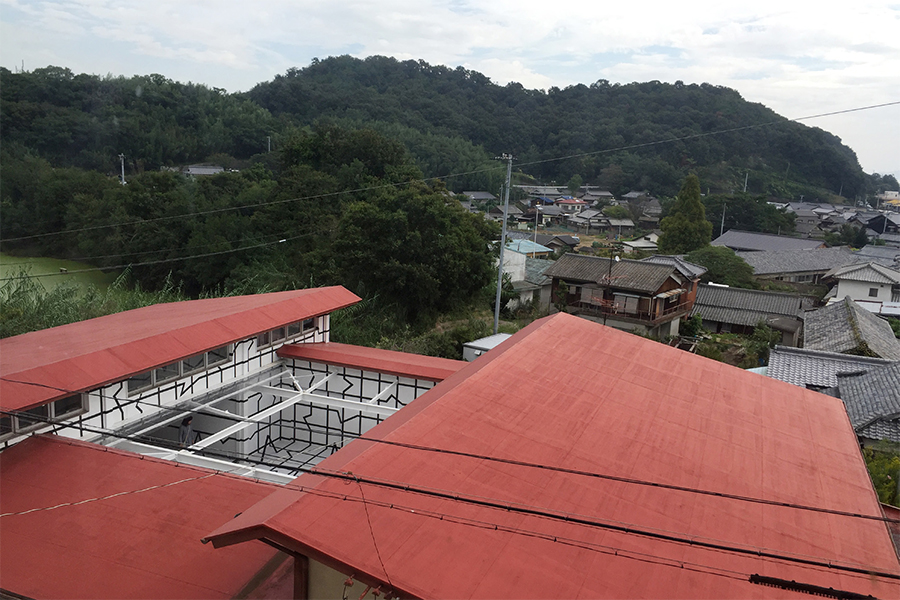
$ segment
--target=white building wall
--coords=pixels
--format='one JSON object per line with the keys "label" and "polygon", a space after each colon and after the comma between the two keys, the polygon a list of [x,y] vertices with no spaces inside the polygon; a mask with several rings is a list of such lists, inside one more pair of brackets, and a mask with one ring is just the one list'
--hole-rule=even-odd
{"label": "white building wall", "polygon": [[[891,301],[891,292],[892,288],[891,284],[863,282],[850,280],[839,280],[836,294],[834,300],[839,301],[848,296],[855,301],[871,301],[886,302]],[[877,289],[877,296],[870,296],[870,289]]]}
{"label": "white building wall", "polygon": [[[239,341],[231,346],[232,352],[229,360],[200,372],[178,378],[146,389],[136,394],[128,394],[128,380],[119,381],[86,393],[87,412],[66,421],[74,426],[54,424],[38,429],[40,433],[53,432],[59,435],[91,441],[99,439],[104,433],[132,425],[189,400],[244,378],[255,372],[267,369],[280,360],[276,355],[277,349],[285,343],[325,342],[329,340],[329,314],[314,318],[314,328],[277,343],[260,347],[257,336]],[[192,425],[194,429],[202,434],[210,417],[197,414]],[[25,435],[6,439],[5,444],[11,444],[23,439]],[[235,407],[239,414],[245,403],[238,403]]]}

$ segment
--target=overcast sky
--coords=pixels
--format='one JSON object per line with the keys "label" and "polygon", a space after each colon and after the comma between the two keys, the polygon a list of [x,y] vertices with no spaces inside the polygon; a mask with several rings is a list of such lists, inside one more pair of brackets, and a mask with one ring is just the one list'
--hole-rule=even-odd
{"label": "overcast sky", "polygon": [[[76,72],[121,75],[160,73],[173,80],[197,82],[241,92],[294,66],[305,67],[312,58],[346,54],[362,58],[378,54],[478,70],[500,85],[515,80],[530,88],[562,87],[604,79],[622,83],[651,80],[722,85],[737,89],[746,100],[762,103],[790,118],[900,101],[900,0],[839,2],[752,1],[739,8],[727,1],[633,2],[498,0],[380,0],[376,2],[337,0],[142,0],[0,0],[0,64],[10,69],[62,65]],[[865,171],[900,175],[900,104],[888,107],[803,121],[836,134],[856,152]]]}

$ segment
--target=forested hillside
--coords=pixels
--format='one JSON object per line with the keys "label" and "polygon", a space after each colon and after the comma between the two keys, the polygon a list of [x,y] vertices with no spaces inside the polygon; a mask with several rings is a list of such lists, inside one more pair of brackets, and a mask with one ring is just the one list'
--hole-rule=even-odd
{"label": "forested hillside", "polygon": [[790,199],[801,194],[811,198],[841,194],[850,200],[872,192],[853,151],[828,132],[789,121],[759,104],[745,102],[736,91],[716,85],[650,82],[621,85],[603,81],[561,89],[529,90],[515,83],[500,87],[478,72],[376,56],[363,60],[345,56],[321,60],[262,83],[245,94],[230,94],[200,85],[176,83],[160,75],[125,78],[78,75],[55,66],[20,74],[0,68],[0,114],[4,145],[37,154],[56,166],[71,166],[108,173],[117,171],[119,154],[125,155],[127,173],[208,160],[231,166],[255,157],[263,162],[269,137],[277,150],[294,130],[325,121],[346,128],[368,127],[402,143],[426,177],[469,174],[445,180],[451,190],[484,189],[497,193],[503,169],[485,173],[493,156],[507,151],[515,155],[521,171],[542,181],[564,184],[574,175],[619,194],[632,189],[646,189],[659,196],[674,196],[688,171],[698,174],[703,191],[727,193],[741,188],[749,171],[748,192]]}

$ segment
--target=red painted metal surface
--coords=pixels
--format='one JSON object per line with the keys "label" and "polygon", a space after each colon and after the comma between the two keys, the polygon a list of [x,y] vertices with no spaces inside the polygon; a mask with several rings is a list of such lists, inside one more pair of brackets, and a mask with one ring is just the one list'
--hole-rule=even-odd
{"label": "red painted metal surface", "polygon": [[330,343],[294,344],[282,346],[277,353],[281,358],[291,358],[358,369],[438,382],[443,380],[469,364],[464,361],[433,357],[366,347],[329,342]]}
{"label": "red painted metal surface", "polygon": [[0,408],[7,410],[23,410],[73,393],[94,389],[108,383],[296,321],[327,313],[355,303],[360,299],[344,288],[336,286],[256,295],[198,300],[156,305],[0,340]]}
{"label": "red painted metal surface", "polygon": [[[368,433],[368,437],[762,499],[878,516],[882,514],[841,401],[560,313],[530,325],[494,351],[455,374]],[[420,597],[483,598],[747,598],[804,597],[799,593],[748,583],[751,573],[888,598],[900,597],[897,581],[692,545],[464,503],[409,491],[304,474],[294,484],[313,487],[312,492],[280,491],[209,535],[220,546],[267,537],[361,578]],[[359,440],[334,454],[317,468],[539,509],[684,538],[900,574],[900,565],[883,522],[745,501]]]}
{"label": "red painted metal surface", "polygon": [[[229,598],[238,594],[276,554],[275,549],[257,542],[217,551],[199,541],[206,532],[272,493],[273,487],[242,478],[220,474],[167,487],[77,505],[0,518],[0,587],[22,596],[36,598]],[[34,436],[0,453],[0,513],[12,513],[90,499],[208,475],[214,472],[52,436]]]}

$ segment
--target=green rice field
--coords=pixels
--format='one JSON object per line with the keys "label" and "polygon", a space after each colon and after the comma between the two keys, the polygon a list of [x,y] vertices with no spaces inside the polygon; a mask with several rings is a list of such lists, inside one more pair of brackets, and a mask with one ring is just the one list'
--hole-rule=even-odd
{"label": "green rice field", "polygon": [[93,284],[102,291],[106,289],[115,279],[116,275],[96,270],[91,265],[79,262],[52,258],[11,256],[0,252],[0,284],[5,283],[7,278],[17,275],[24,268],[29,275],[37,278],[47,290],[52,289],[63,283],[75,283],[79,285]]}

